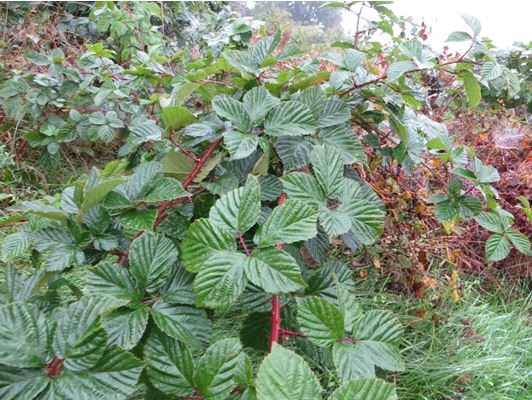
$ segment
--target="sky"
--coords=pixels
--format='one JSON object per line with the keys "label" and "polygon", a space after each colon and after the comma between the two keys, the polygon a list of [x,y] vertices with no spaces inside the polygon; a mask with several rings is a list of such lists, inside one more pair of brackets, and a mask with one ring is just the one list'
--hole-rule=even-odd
{"label": "sky", "polygon": [[[507,0],[503,1],[483,0],[399,0],[388,6],[398,15],[411,16],[417,21],[425,21],[426,25],[433,28],[428,43],[436,50],[441,50],[449,33],[458,30],[468,30],[467,26],[461,17],[461,13],[472,15],[479,19],[482,25],[481,36],[489,37],[497,47],[503,48],[510,47],[514,41],[532,42],[532,0]],[[344,28],[349,31],[354,31],[356,16],[350,12],[345,14],[343,24]]]}

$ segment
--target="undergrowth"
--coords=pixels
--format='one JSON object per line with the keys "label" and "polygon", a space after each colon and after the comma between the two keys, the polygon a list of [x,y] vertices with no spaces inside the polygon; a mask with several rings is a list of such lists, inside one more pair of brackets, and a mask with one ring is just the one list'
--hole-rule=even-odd
{"label": "undergrowth", "polygon": [[361,302],[388,309],[399,315],[405,329],[402,354],[407,361],[405,372],[396,376],[399,398],[411,400],[518,400],[530,398],[532,356],[530,352],[532,333],[530,315],[531,299],[528,279],[514,280],[506,275],[489,282],[483,281],[473,276],[463,275],[458,302],[453,301],[452,290],[448,287],[435,290],[422,299],[390,289],[394,284],[391,276],[384,277],[374,270],[364,279],[357,280],[356,290],[362,297]]}

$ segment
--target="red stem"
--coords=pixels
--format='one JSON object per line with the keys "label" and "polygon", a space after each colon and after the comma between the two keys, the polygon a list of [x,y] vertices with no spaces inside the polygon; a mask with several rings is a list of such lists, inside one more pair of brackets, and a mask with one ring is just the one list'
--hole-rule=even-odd
{"label": "red stem", "polygon": [[172,133],[171,133],[168,138],[171,143],[175,146],[182,152],[190,158],[195,162],[199,162],[199,158],[194,154],[182,146],[182,144],[176,141],[173,137]]}
{"label": "red stem", "polygon": [[297,337],[306,338],[306,335],[302,334],[304,333],[296,332],[282,328],[281,329],[281,335],[284,336],[290,336]]}
{"label": "red stem", "polygon": [[[278,295],[273,295],[272,299],[271,318],[271,323],[270,346],[270,351],[272,351],[273,343],[278,343],[281,332],[281,319],[280,315],[281,311],[281,307]],[[286,194],[282,193],[277,202],[279,206],[282,205],[286,199]],[[279,244],[275,246],[280,249],[284,248],[284,244]]]}
{"label": "red stem", "polygon": [[248,257],[252,255],[251,254],[246,244],[245,243],[243,236],[239,233],[239,240],[245,252]]}
{"label": "red stem", "polygon": [[146,304],[153,303],[153,302],[161,300],[161,297],[153,297],[155,298],[146,299],[141,301],[141,304]]}
{"label": "red stem", "polygon": [[50,378],[54,378],[60,375],[64,360],[59,358],[56,356],[54,356],[49,364],[48,363],[47,370],[47,374]]}
{"label": "red stem", "polygon": [[[223,140],[223,136],[221,136],[208,147],[204,153],[198,160],[193,170],[190,172],[182,183],[182,187],[185,189],[189,186],[199,173],[208,159],[216,148]],[[159,207],[155,220],[153,224],[153,229],[156,229],[160,224],[167,216],[166,209],[172,206],[174,206],[186,200],[188,198],[181,198],[173,201],[166,201],[162,203]]]}
{"label": "red stem", "polygon": [[271,320],[271,324],[270,347],[270,353],[273,348],[273,343],[278,343],[280,335],[281,329],[281,323],[280,312],[281,310],[279,298],[277,295],[273,295],[272,299]]}

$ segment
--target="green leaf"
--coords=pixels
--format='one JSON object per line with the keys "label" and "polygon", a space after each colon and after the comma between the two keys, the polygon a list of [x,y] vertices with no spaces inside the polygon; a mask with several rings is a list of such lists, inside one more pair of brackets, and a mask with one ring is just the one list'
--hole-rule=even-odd
{"label": "green leaf", "polygon": [[342,338],[344,334],[344,316],[338,308],[323,298],[314,297],[307,297],[298,301],[298,311],[297,318],[301,330],[310,341],[321,347],[329,348],[338,340]]}
{"label": "green leaf", "polygon": [[191,352],[184,343],[178,341],[158,332],[154,332],[149,337],[144,348],[144,356],[148,365],[147,370],[147,374],[150,381],[157,389],[166,394],[173,396],[180,397],[191,396],[194,392],[193,376],[194,372],[194,364]]}
{"label": "green leaf", "polygon": [[141,300],[144,293],[136,284],[128,270],[121,265],[110,262],[104,262],[97,266],[89,269],[86,289],[89,294],[100,295],[108,295],[120,300],[131,302],[137,302]]}
{"label": "green leaf", "polygon": [[278,98],[271,95],[268,90],[261,86],[253,88],[244,95],[243,100],[243,104],[254,125],[261,123],[269,111],[277,106],[281,102]]}
{"label": "green leaf", "polygon": [[349,214],[340,209],[332,209],[322,205],[319,208],[319,221],[320,225],[328,235],[331,238],[333,238],[346,233],[351,229],[352,225],[351,219]]}
{"label": "green leaf", "polygon": [[460,208],[458,203],[454,201],[449,200],[445,200],[438,203],[435,208],[434,214],[439,221],[449,221],[453,219],[459,215]]}
{"label": "green leaf", "polygon": [[251,155],[256,149],[259,142],[259,137],[248,134],[246,134],[236,131],[227,131],[224,135],[224,143],[228,150],[231,156],[231,160],[236,160],[243,159]]}
{"label": "green leaf", "polygon": [[274,201],[281,196],[283,190],[283,186],[281,181],[276,176],[272,175],[263,176],[259,179],[260,191],[260,197],[261,201]]}
{"label": "green leaf", "polygon": [[3,292],[1,297],[6,305],[7,304],[17,302],[28,302],[33,296],[38,294],[38,290],[42,282],[42,280],[47,278],[47,275],[44,269],[37,270],[34,274],[27,277],[21,273],[19,273],[13,264],[8,264],[5,270],[5,291]]}
{"label": "green leaf", "polygon": [[341,191],[344,180],[343,174],[344,170],[344,161],[339,151],[333,147],[320,145],[314,147],[310,157],[316,179],[328,198],[335,198]]}
{"label": "green leaf", "polygon": [[174,244],[167,238],[160,234],[154,233],[145,233],[131,243],[129,255],[129,261],[131,273],[139,285],[149,291],[154,291],[158,289],[171,274],[173,265],[177,262],[178,251]]}
{"label": "green leaf", "polygon": [[61,210],[55,207],[44,204],[38,201],[22,201],[18,207],[19,208],[26,213],[27,213],[55,220],[63,221],[67,219],[67,215]]}
{"label": "green leaf", "polygon": [[490,212],[483,212],[475,217],[476,222],[483,228],[487,230],[492,232],[501,233],[506,230],[506,226],[498,215],[494,213]]}
{"label": "green leaf", "polygon": [[471,28],[475,37],[479,35],[481,31],[481,24],[479,20],[475,17],[470,15],[462,15],[463,20],[465,21],[467,25]]}
{"label": "green leaf", "polygon": [[509,229],[506,233],[508,238],[517,250],[526,255],[530,255],[530,242],[528,238],[522,233],[512,229]]}
{"label": "green leaf", "polygon": [[144,230],[149,231],[151,230],[157,214],[157,209],[144,209],[142,210],[132,210],[120,215],[118,218],[121,224],[127,229],[135,231],[140,231]]}
{"label": "green leaf", "polygon": [[111,178],[98,183],[89,189],[85,191],[83,201],[81,207],[81,211],[86,211],[100,203],[109,192],[119,185],[126,181],[122,178]]}
{"label": "green leaf", "polygon": [[397,396],[394,385],[386,382],[385,380],[374,378],[376,379],[361,379],[345,383],[332,393],[328,400],[397,400]]}
{"label": "green leaf", "polygon": [[144,143],[148,141],[161,141],[163,131],[157,124],[154,120],[143,117],[138,117],[131,121],[128,127],[131,132],[130,140],[132,144],[136,145]]}
{"label": "green leaf", "polygon": [[210,173],[213,170],[219,165],[221,161],[224,156],[224,152],[219,152],[214,156],[209,158],[207,161],[200,170],[200,171],[196,176],[193,181],[195,183],[201,183]]}
{"label": "green leaf", "polygon": [[492,166],[488,166],[484,165],[478,158],[473,158],[473,169],[476,179],[478,183],[490,183],[498,181],[500,177],[496,168]]}
{"label": "green leaf", "polygon": [[204,310],[193,307],[172,305],[162,301],[157,301],[152,308],[152,315],[155,323],[159,329],[171,337],[181,341],[187,345],[196,348],[202,348],[210,341],[211,328],[211,324]]}
{"label": "green leaf", "polygon": [[48,395],[43,399],[48,400],[96,399],[110,398],[120,400],[125,400],[133,391],[141,373],[144,367],[143,363],[131,354],[117,347],[110,347],[105,352],[103,356],[95,367],[90,370],[79,373],[63,372],[57,377],[49,381],[50,385]]}
{"label": "green leaf", "polygon": [[212,222],[233,234],[243,234],[249,230],[258,220],[260,213],[260,190],[258,180],[254,176],[249,175],[244,186],[240,188],[232,190],[221,197],[210,210],[209,218]]}
{"label": "green leaf", "polygon": [[315,118],[319,118],[318,117],[327,100],[327,96],[322,88],[318,86],[313,86],[301,92],[296,100],[306,105],[311,111]]}
{"label": "green leaf", "polygon": [[282,162],[285,172],[290,170],[299,168],[303,166],[308,165],[311,151],[312,149],[312,143],[309,141],[299,137],[285,136],[280,136],[274,144],[274,147]]}
{"label": "green leaf", "polygon": [[221,250],[236,251],[236,245],[234,237],[230,233],[218,226],[209,219],[198,219],[190,226],[187,232],[187,236],[182,243],[181,249],[182,253],[182,260],[186,269],[191,272],[196,272],[200,271],[204,263],[216,251]]}
{"label": "green leaf", "polygon": [[249,132],[253,125],[250,116],[242,103],[227,95],[220,95],[215,97],[212,103],[213,109],[219,116],[228,120],[238,129],[243,132]]}
{"label": "green leaf", "polygon": [[106,125],[102,125],[98,130],[97,134],[99,139],[108,144],[109,143],[115,138],[115,131],[112,126]]}
{"label": "green leaf", "polygon": [[105,125],[107,122],[107,120],[104,114],[100,112],[94,112],[89,116],[88,120],[91,124],[98,125]]}
{"label": "green leaf", "polygon": [[0,339],[1,343],[0,350],[1,363],[12,367],[25,368],[40,368],[46,360],[49,348],[50,334],[48,325],[44,315],[35,305],[22,303],[14,303],[0,307]]}
{"label": "green leaf", "polygon": [[196,277],[194,285],[197,302],[201,307],[218,308],[224,308],[234,303],[244,290],[247,282],[244,273],[244,268],[246,257],[244,254],[227,251],[216,251],[204,262],[202,267]]}
{"label": "green leaf", "polygon": [[19,231],[5,237],[3,239],[1,247],[2,259],[5,261],[10,258],[16,257],[21,255],[25,253],[28,249],[31,243],[31,237],[29,232],[23,231]]}
{"label": "green leaf", "polygon": [[483,80],[493,80],[497,78],[502,75],[503,71],[501,66],[495,62],[488,61],[483,63],[483,64],[480,68],[480,76],[481,74]]}
{"label": "green leaf", "polygon": [[352,273],[346,265],[336,260],[331,260],[322,265],[320,268],[313,270],[308,279],[308,286],[306,293],[320,296],[335,304],[339,304],[337,289],[338,284],[345,286],[353,286]]}
{"label": "green leaf", "polygon": [[282,179],[284,190],[288,197],[292,199],[300,200],[306,203],[309,203],[315,206],[326,202],[327,199],[323,190],[316,179],[312,175],[301,172],[293,172],[283,177]]}
{"label": "green leaf", "polygon": [[148,311],[146,307],[141,307],[135,310],[117,310],[105,316],[102,320],[102,324],[108,336],[108,343],[114,345],[118,346],[126,350],[130,350],[135,347],[142,337],[146,328],[148,321]]}
{"label": "green leaf", "polygon": [[391,313],[379,311],[371,311],[356,320],[352,336],[355,343],[341,342],[334,343],[333,352],[333,358],[335,366],[343,382],[363,377],[371,378],[375,377],[375,366],[390,371],[402,371],[404,367],[397,349],[401,334],[401,327],[397,320]]}
{"label": "green leaf", "polygon": [[271,352],[260,365],[256,382],[257,396],[257,400],[277,400],[281,399],[286,400],[322,400],[322,389],[316,376],[302,357],[289,350],[285,349],[281,346],[275,343]]}
{"label": "green leaf", "polygon": [[458,42],[472,40],[473,38],[471,35],[466,32],[460,31],[455,31],[450,34],[446,40],[448,42]]}
{"label": "green leaf", "polygon": [[165,128],[170,130],[179,128],[190,124],[194,122],[195,118],[191,111],[183,107],[179,106],[170,106],[162,108],[161,113],[161,117],[163,124]]}
{"label": "green leaf", "polygon": [[343,158],[343,162],[346,164],[356,163],[358,162],[366,164],[367,161],[363,146],[357,138],[352,130],[349,126],[342,124],[333,127],[320,129],[318,141],[324,145],[332,146],[339,151]]}
{"label": "green leaf", "polygon": [[224,59],[231,65],[237,69],[252,74],[257,74],[259,66],[252,57],[250,52],[246,51],[230,50],[224,52],[223,55]]}
{"label": "green leaf", "polygon": [[174,268],[173,276],[169,279],[167,283],[161,291],[162,299],[168,303],[173,304],[180,304],[195,305],[194,289],[193,286],[194,276],[188,272],[180,265],[176,268]]}
{"label": "green leaf", "polygon": [[166,174],[170,174],[174,175],[178,179],[185,179],[186,176],[191,173],[195,166],[195,162],[189,157],[186,154],[172,150],[170,150],[161,161],[161,171]]}
{"label": "green leaf", "polygon": [[265,291],[271,293],[286,293],[299,290],[306,286],[306,284],[301,275],[301,271],[297,263],[293,257],[285,251],[277,248],[267,248],[265,249],[259,249],[253,252],[251,256],[246,259],[245,272],[248,279],[255,285],[260,287]]}
{"label": "green leaf", "polygon": [[507,257],[510,251],[511,245],[510,241],[507,236],[500,233],[496,233],[491,236],[487,239],[485,246],[486,255],[489,261],[499,261]]}
{"label": "green leaf", "polygon": [[273,246],[282,243],[291,243],[312,238],[317,234],[317,229],[316,225],[317,219],[317,211],[310,206],[298,200],[288,199],[280,206],[276,207],[257,231],[254,238],[254,242],[261,248]]}
{"label": "green leaf", "polygon": [[258,41],[251,49],[251,54],[253,59],[259,66],[263,66],[263,64],[268,58],[279,43],[281,36],[278,30],[275,35],[266,37]]}
{"label": "green leaf", "polygon": [[387,77],[387,82],[392,83],[396,82],[403,74],[412,69],[416,69],[416,65],[410,61],[399,61],[392,63],[388,66]]}
{"label": "green leaf", "polygon": [[194,377],[194,382],[199,389],[202,397],[206,399],[226,399],[231,391],[236,386],[234,378],[242,348],[238,340],[233,338],[226,338],[218,341],[208,348],[204,355],[199,360]]}
{"label": "green leaf", "polygon": [[339,210],[349,215],[351,220],[351,228],[358,242],[367,245],[374,243],[378,238],[382,232],[384,227],[384,218],[385,214],[379,206],[378,200],[372,192],[370,197],[364,193],[363,187],[359,184],[346,178],[340,199],[340,203]]}
{"label": "green leaf", "polygon": [[337,290],[336,288],[340,308],[344,315],[344,326],[345,330],[350,332],[354,329],[355,325],[355,321],[360,317],[362,313],[362,309],[358,303],[356,299],[352,285],[352,281],[350,281],[345,284],[339,282],[336,284]]}
{"label": "green leaf", "polygon": [[65,366],[72,371],[86,369],[94,367],[102,355],[105,351],[105,337],[99,328],[99,317],[104,313],[112,310],[124,304],[124,302],[109,296],[101,295],[91,295],[83,297],[77,302],[71,304],[60,312],[57,312],[56,317],[57,323],[52,344],[54,353],[57,357],[65,360]]}
{"label": "green leaf", "polygon": [[470,71],[464,70],[460,72],[459,76],[463,82],[470,107],[473,107],[479,104],[481,99],[481,89],[479,84],[477,80],[473,74]]}
{"label": "green leaf", "polygon": [[302,103],[295,101],[289,101],[280,104],[277,108],[268,113],[264,126],[266,134],[273,136],[297,136],[313,134],[317,128],[315,120],[309,108]]}
{"label": "green leaf", "polygon": [[482,211],[482,204],[479,199],[475,197],[466,195],[459,198],[459,202],[460,210],[461,215],[467,218],[470,218]]}
{"label": "green leaf", "polygon": [[353,49],[347,49],[344,51],[343,62],[345,68],[352,72],[356,72],[357,69],[361,64],[364,59],[364,53],[361,52]]}
{"label": "green leaf", "polygon": [[337,96],[329,97],[323,106],[320,110],[318,119],[317,124],[319,128],[325,128],[330,127],[341,124],[350,120],[351,116],[351,110],[348,104],[343,101]]}
{"label": "green leaf", "polygon": [[44,391],[49,384],[50,380],[47,376],[43,374],[41,369],[19,369],[6,366],[2,366],[0,370],[0,397],[3,400],[34,400],[40,393]]}
{"label": "green leaf", "polygon": [[157,203],[162,202],[168,200],[172,200],[176,199],[190,196],[190,192],[189,194],[182,186],[180,181],[176,179],[168,177],[164,177],[157,181],[154,188],[146,195],[137,200],[147,203]]}

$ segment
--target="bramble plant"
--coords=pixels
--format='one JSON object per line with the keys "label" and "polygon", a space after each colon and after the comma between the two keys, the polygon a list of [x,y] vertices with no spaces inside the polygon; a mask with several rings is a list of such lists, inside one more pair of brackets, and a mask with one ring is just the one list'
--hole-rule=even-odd
{"label": "bramble plant", "polygon": [[[408,170],[437,158],[456,176],[443,186],[436,175],[442,193],[432,197],[436,216],[450,230],[462,220],[474,218],[482,227],[495,233],[486,242],[486,256],[494,262],[507,256],[512,245],[521,253],[530,253],[530,243],[523,234],[511,228],[512,216],[499,205],[492,183],[500,179],[495,168],[483,164],[471,150],[457,143],[437,117],[466,98],[471,108],[481,103],[481,86],[504,77],[511,90],[517,90],[512,72],[501,65],[501,74],[487,73],[497,61],[479,39],[480,24],[474,17],[464,16],[469,32],[453,32],[448,40],[468,40],[471,45],[464,54],[443,61],[420,39],[394,35],[394,28],[407,32],[410,27],[381,2],[362,3],[380,13],[381,23],[322,58],[332,71],[320,70],[320,60],[306,58],[278,32],[252,43],[251,33],[257,22],[234,18],[225,27],[210,9],[203,18],[216,29],[186,36],[185,51],[166,39],[168,4],[98,2],[89,14],[100,34],[74,62],[59,49],[26,55],[39,69],[17,70],[0,85],[0,103],[8,119],[32,147],[41,147],[46,157],[58,157],[73,139],[121,144],[117,159],[77,180],[55,197],[15,204],[13,214],[3,223],[25,222],[2,242],[2,257],[7,262],[28,254],[34,273],[30,277],[9,265],[0,302],[0,398],[8,400],[64,399],[318,399],[396,400],[394,385],[385,381],[386,373],[404,370],[399,348],[402,328],[397,318],[385,310],[364,310],[357,302],[350,267],[326,256],[331,243],[339,239],[353,250],[373,245],[385,229],[386,207],[360,173],[364,168],[396,162]],[[231,309],[247,314],[239,336],[212,340],[213,309]],[[431,76],[457,83],[432,93]],[[385,47],[371,39],[374,32],[392,35],[391,45]],[[170,8],[178,15],[192,13],[187,4],[175,3]],[[335,371],[334,383],[319,380],[320,371]],[[245,351],[250,347],[263,357],[259,366]],[[367,133],[359,139],[352,127],[360,127]],[[303,252],[315,259],[312,267],[304,260]],[[352,7],[354,3],[329,3],[334,7]],[[190,54],[194,46],[202,56]]]}

